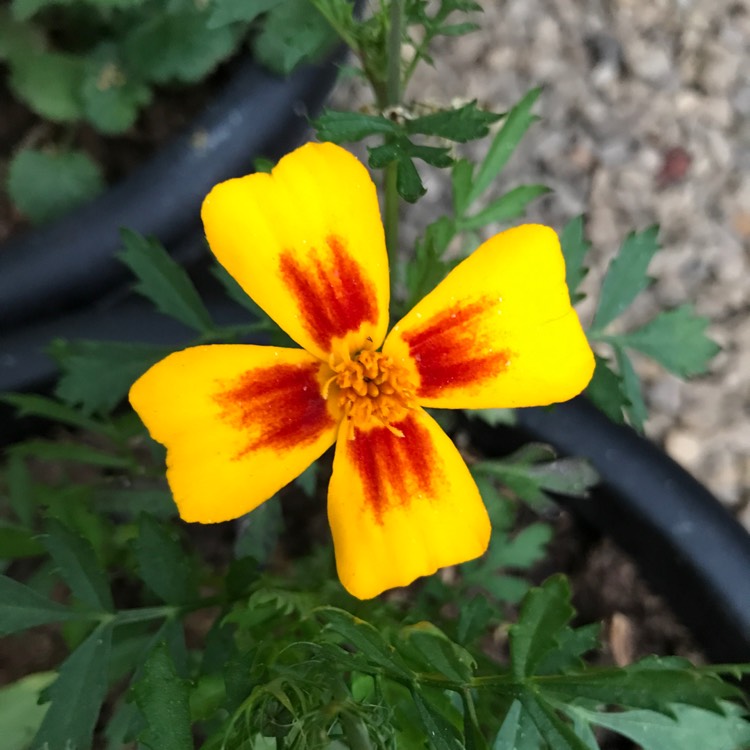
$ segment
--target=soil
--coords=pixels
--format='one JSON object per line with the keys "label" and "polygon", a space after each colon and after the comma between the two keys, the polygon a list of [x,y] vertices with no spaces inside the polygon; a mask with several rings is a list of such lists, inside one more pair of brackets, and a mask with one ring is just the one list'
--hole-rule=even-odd
{"label": "soil", "polygon": [[0,211],[0,243],[29,226],[28,220],[20,214],[13,204],[6,188],[9,163],[15,153],[24,147],[53,148],[59,143],[65,143],[68,147],[86,152],[100,167],[107,184],[112,184],[124,178],[151,155],[160,145],[179,133],[204,109],[214,93],[222,86],[227,77],[231,62],[220,67],[207,80],[192,86],[162,87],[155,90],[153,102],[141,112],[135,124],[125,133],[115,136],[103,135],[87,124],[58,125],[44,120],[32,112],[14,97],[5,77],[0,77]]}

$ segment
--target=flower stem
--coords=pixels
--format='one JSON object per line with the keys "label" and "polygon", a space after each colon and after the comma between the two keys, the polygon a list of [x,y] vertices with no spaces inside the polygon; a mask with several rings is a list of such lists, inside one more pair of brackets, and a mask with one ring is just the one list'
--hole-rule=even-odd
{"label": "flower stem", "polygon": [[[391,0],[389,7],[389,28],[387,40],[387,77],[384,104],[386,108],[400,105],[402,92],[401,49],[403,29],[403,0]],[[394,161],[387,165],[385,169],[384,189],[385,195],[384,220],[385,237],[389,260],[392,295],[396,287],[398,259],[399,211],[399,198],[397,186],[397,174],[398,164]]]}

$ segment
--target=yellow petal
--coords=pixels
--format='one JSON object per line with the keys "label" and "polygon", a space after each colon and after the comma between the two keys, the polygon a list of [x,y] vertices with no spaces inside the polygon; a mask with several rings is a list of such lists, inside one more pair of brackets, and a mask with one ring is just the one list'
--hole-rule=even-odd
{"label": "yellow petal", "polygon": [[253,300],[303,348],[321,358],[344,345],[350,353],[361,349],[369,337],[378,347],[387,331],[389,295],[388,261],[375,187],[365,167],[352,155],[331,143],[309,143],[281,159],[271,174],[258,173],[219,184],[208,194],[201,211],[207,238],[213,253]]}
{"label": "yellow petal", "polygon": [[422,405],[440,408],[487,408],[537,406],[567,400],[584,390],[594,371],[594,358],[576,313],[572,308],[565,282],[564,261],[556,234],[548,227],[527,224],[501,233],[482,244],[393,328],[383,347],[383,351],[410,370],[417,385],[417,399]]}
{"label": "yellow petal", "polygon": [[476,486],[464,462],[453,443],[432,418],[421,409],[416,409],[394,427],[404,434],[401,438],[385,427],[354,431],[354,439],[349,439],[346,426],[342,425],[336,448],[328,500],[328,514],[333,536],[338,573],[342,583],[351,594],[361,599],[371,598],[389,588],[407,585],[420,576],[430,575],[440,568],[476,558],[486,550],[490,535],[490,522]]}
{"label": "yellow petal", "polygon": [[148,370],[131,388],[130,400],[153,438],[167,447],[167,478],[181,516],[185,521],[211,523],[236,518],[252,510],[301,473],[334,442],[338,419],[321,395],[321,362],[302,350],[240,345],[199,346],[172,354]]}

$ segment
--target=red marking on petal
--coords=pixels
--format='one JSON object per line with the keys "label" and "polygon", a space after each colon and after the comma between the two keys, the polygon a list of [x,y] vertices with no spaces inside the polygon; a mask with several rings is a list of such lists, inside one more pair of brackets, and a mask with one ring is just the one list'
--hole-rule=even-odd
{"label": "red marking on petal", "polygon": [[216,395],[214,399],[221,409],[220,418],[236,429],[248,433],[248,444],[234,457],[239,460],[248,453],[259,448],[279,451],[314,442],[324,430],[333,426],[335,421],[328,412],[325,400],[322,396],[317,375],[320,366],[316,363],[298,365],[278,365],[246,372],[227,388]]}
{"label": "red marking on petal", "polygon": [[507,350],[493,350],[490,343],[480,334],[482,317],[494,312],[498,302],[484,297],[463,307],[456,305],[435,316],[422,328],[404,334],[403,338],[409,346],[411,355],[419,372],[420,380],[417,396],[427,398],[439,397],[445,390],[467,387],[499,375],[509,366],[510,354]]}
{"label": "red marking on petal", "polygon": [[378,315],[375,287],[357,261],[347,252],[343,239],[330,235],[326,240],[326,250],[311,249],[302,263],[293,251],[285,251],[280,258],[281,275],[290,291],[296,299],[303,318],[305,329],[321,348],[328,350],[333,339],[341,338],[350,332],[357,331],[364,322],[376,323]]}
{"label": "red marking on petal", "polygon": [[385,427],[378,427],[364,431],[356,430],[354,438],[346,443],[350,458],[355,466],[362,482],[365,501],[379,523],[383,523],[383,515],[395,505],[408,505],[411,498],[420,495],[435,496],[435,483],[441,480],[440,463],[428,430],[413,416],[409,415],[402,421],[391,426],[403,432],[403,437],[398,437]]}

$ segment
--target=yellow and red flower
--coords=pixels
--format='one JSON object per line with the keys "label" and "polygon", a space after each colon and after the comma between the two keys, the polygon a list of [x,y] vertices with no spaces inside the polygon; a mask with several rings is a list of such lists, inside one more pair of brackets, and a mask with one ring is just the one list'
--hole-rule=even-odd
{"label": "yellow and red flower", "polygon": [[567,400],[587,386],[595,362],[566,289],[564,263],[556,234],[545,226],[525,225],[493,236],[458,266],[388,333],[389,283],[388,263],[375,186],[360,161],[336,145],[309,143],[283,158],[270,175],[261,173],[221,183],[204,200],[202,216],[208,241],[217,258],[250,296],[302,349],[247,345],[199,346],[175,353],[155,365],[132,386],[129,399],[155,439],[167,446],[167,477],[182,519],[207,524],[240,517],[268,499],[336,443],[327,504],[339,577],[351,594],[363,599],[482,554],[488,545],[491,525],[475,484],[455,445],[423,408],[490,408],[541,405]]}

